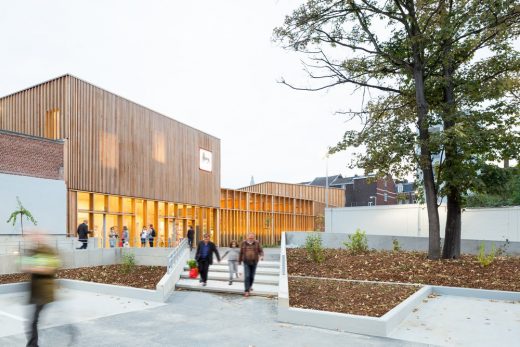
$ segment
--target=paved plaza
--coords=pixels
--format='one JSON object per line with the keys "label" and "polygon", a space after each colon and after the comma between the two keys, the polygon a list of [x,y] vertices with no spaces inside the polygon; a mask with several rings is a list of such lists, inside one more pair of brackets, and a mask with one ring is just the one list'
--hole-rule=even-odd
{"label": "paved plaza", "polygon": [[[257,297],[244,298],[236,295],[225,295],[197,292],[177,291],[166,304],[151,303],[138,300],[69,290],[61,290],[60,295],[63,299],[53,304],[42,317],[40,346],[69,346],[73,335],[75,346],[225,346],[425,346],[418,343],[406,343],[396,340],[359,335],[276,322],[276,300]],[[22,326],[27,323],[22,321],[28,313],[28,307],[23,305],[25,299],[22,294],[2,294],[0,298],[0,346],[24,346],[26,341]]]}

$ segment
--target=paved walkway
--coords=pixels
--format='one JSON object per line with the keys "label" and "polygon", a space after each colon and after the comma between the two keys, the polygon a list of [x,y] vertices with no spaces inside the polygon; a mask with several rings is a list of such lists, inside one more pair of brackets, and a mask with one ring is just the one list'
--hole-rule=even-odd
{"label": "paved walkway", "polygon": [[[137,300],[120,298],[69,290],[63,294],[66,299],[50,308],[42,321],[41,346],[51,346],[56,347],[69,345],[71,334],[75,336],[74,346],[144,346],[148,347],[171,346],[294,346],[424,346],[423,344],[411,343],[389,339],[372,337],[280,323],[276,322],[276,300],[257,297],[244,298],[236,295],[224,295],[196,292],[177,291],[165,305],[149,303]],[[26,342],[25,336],[22,332],[23,322],[10,316],[23,317],[20,294],[13,303],[13,294],[0,295],[0,311],[9,313],[0,316],[0,346],[24,346]],[[7,302],[12,302],[9,307],[5,306]],[[68,312],[72,307],[74,312]],[[72,324],[65,324],[69,320]]]}

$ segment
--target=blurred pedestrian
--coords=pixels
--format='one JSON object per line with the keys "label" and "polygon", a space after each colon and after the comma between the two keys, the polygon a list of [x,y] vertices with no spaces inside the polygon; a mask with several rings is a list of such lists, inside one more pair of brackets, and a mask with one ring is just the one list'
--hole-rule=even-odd
{"label": "blurred pedestrian", "polygon": [[88,220],[85,219],[82,224],[78,225],[77,231],[78,241],[82,242],[82,246],[76,249],[87,249],[88,243],[88,234],[93,232],[88,230]]}
{"label": "blurred pedestrian", "polygon": [[115,227],[111,227],[110,229],[109,238],[110,248],[114,248],[116,246],[117,242],[118,235]]}
{"label": "blurred pedestrian", "polygon": [[30,293],[29,303],[35,305],[34,311],[29,331],[27,336],[28,340],[27,347],[38,347],[38,322],[40,314],[46,305],[54,301],[55,287],[54,278],[60,262],[54,250],[50,247],[41,239],[35,239],[36,246],[31,250],[28,251],[28,256],[22,257],[22,270],[31,274]]}
{"label": "blurred pedestrian", "polygon": [[243,262],[244,264],[244,283],[245,287],[244,296],[247,297],[249,296],[251,292],[257,265],[259,260],[263,260],[263,250],[258,240],[255,239],[255,233],[249,233],[246,240],[243,241],[240,248],[239,259],[238,261],[239,265]]}
{"label": "blurred pedestrian", "polygon": [[146,242],[148,237],[148,231],[146,227],[147,226],[143,226],[143,228],[140,235],[141,241],[141,247],[144,248],[146,246]]}
{"label": "blurred pedestrian", "polygon": [[204,234],[203,241],[200,241],[197,248],[195,259],[197,262],[200,275],[200,281],[204,287],[207,283],[207,279],[209,268],[209,266],[213,264],[213,254],[215,254],[220,263],[220,256],[217,248],[214,243],[210,241],[210,234]]}
{"label": "blurred pedestrian", "polygon": [[195,233],[192,226],[190,225],[188,230],[187,232],[187,236],[190,249],[190,253],[192,251],[193,247],[194,239],[194,235]]}
{"label": "blurred pedestrian", "polygon": [[150,224],[149,227],[148,234],[148,238],[150,247],[154,247],[154,239],[156,236],[156,232],[152,224]]}
{"label": "blurred pedestrian", "polygon": [[126,247],[128,246],[129,238],[129,231],[127,227],[128,226],[123,226],[123,229],[121,239],[122,247]]}

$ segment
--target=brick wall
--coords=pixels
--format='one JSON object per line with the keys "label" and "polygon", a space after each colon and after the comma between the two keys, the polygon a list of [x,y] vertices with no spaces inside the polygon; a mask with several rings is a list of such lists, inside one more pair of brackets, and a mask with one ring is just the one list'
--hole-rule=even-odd
{"label": "brick wall", "polygon": [[12,174],[43,178],[52,179],[63,179],[63,164],[64,166],[63,142],[4,131],[0,131],[0,173]]}

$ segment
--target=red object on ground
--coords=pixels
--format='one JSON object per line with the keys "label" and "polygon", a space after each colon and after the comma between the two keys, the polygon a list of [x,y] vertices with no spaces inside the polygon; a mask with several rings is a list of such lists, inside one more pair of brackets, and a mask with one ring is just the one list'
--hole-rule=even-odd
{"label": "red object on ground", "polygon": [[189,273],[189,277],[192,278],[197,278],[198,276],[198,270],[197,268],[193,268],[191,269],[190,269]]}

